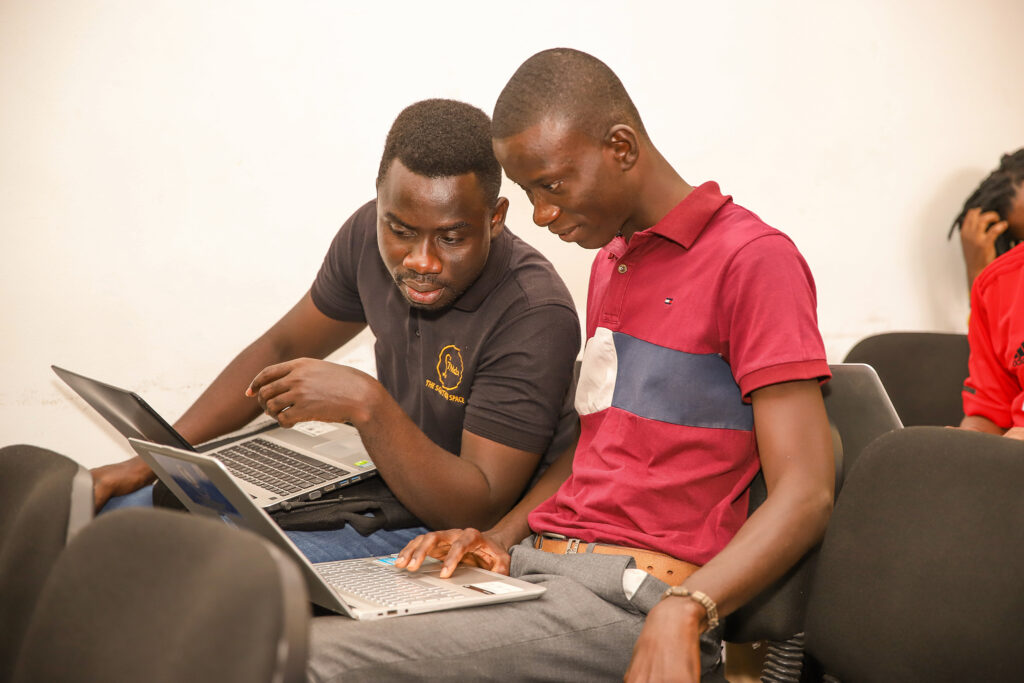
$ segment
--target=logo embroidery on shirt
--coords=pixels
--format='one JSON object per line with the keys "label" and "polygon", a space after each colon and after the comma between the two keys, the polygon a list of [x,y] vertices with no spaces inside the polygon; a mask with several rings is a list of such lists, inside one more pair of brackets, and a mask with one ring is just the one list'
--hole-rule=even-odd
{"label": "logo embroidery on shirt", "polygon": [[1024,364],[1024,344],[1023,342],[1016,352],[1013,359],[1012,363],[1012,367],[1017,367]]}
{"label": "logo embroidery on shirt", "polygon": [[456,403],[465,404],[465,397],[450,394],[461,385],[464,372],[464,365],[460,349],[454,345],[447,345],[440,351],[436,368],[438,383],[427,378],[426,383],[427,388],[435,391],[446,400]]}

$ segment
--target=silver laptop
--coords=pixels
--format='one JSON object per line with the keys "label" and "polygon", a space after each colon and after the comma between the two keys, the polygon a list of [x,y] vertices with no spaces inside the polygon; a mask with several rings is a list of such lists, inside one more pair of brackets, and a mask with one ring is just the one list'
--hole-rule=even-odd
{"label": "silver laptop", "polygon": [[439,578],[440,562],[425,563],[420,571],[414,573],[393,567],[395,555],[311,564],[263,509],[254,504],[238,480],[231,476],[220,461],[204,455],[130,438],[131,445],[160,478],[191,512],[220,519],[228,524],[249,530],[265,538],[293,557],[303,571],[312,601],[325,608],[361,620],[377,619],[480,605],[537,598],[545,591],[544,587],[478,568],[459,567],[448,580]]}
{"label": "silver laptop", "polygon": [[316,500],[326,493],[376,475],[376,468],[364,447],[357,430],[352,426],[338,423],[304,422],[286,430],[272,421],[238,436],[194,447],[136,393],[54,366],[50,366],[59,377],[124,436],[209,454],[218,459],[239,479],[244,490],[259,506],[272,511],[296,501]]}
{"label": "silver laptop", "polygon": [[831,423],[840,434],[842,449],[842,466],[839,475],[849,471],[865,446],[883,434],[904,427],[875,370],[870,365],[855,363],[829,364],[832,377],[822,388],[825,406]]}

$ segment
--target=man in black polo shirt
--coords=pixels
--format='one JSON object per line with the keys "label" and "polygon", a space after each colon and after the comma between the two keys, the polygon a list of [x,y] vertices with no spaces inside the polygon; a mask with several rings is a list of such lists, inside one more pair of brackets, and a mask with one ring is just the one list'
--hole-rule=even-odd
{"label": "man in black polo shirt", "polygon": [[[363,537],[348,526],[332,531],[289,532],[313,561],[395,552],[424,529],[415,519],[432,528],[489,527],[517,501],[545,455],[571,445],[576,420],[566,399],[581,335],[574,307],[565,285],[542,256],[504,228],[507,200],[498,196],[502,173],[491,149],[489,117],[477,108],[449,100],[428,100],[410,106],[399,115],[388,135],[377,180],[377,199],[361,207],[339,230],[310,291],[273,327],[235,358],[174,426],[190,443],[200,443],[244,426],[262,410],[287,427],[303,421],[351,422],[357,429],[389,490],[408,513],[409,529],[381,529]],[[139,458],[93,470],[98,505],[152,482],[153,474]],[[377,380],[353,368],[320,360],[368,326],[376,336]],[[346,496],[357,495],[359,485],[346,489]]]}

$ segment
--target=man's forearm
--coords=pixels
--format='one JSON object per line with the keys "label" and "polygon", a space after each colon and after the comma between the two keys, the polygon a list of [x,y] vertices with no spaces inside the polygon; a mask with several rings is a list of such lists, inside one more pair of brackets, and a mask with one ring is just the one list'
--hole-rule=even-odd
{"label": "man's forearm", "polygon": [[979,415],[969,415],[964,417],[960,424],[960,428],[968,430],[998,435],[1002,435],[1007,431],[997,425],[989,419]]}
{"label": "man's forearm", "polygon": [[260,338],[244,350],[226,366],[209,386],[175,423],[175,428],[192,444],[202,443],[243,427],[261,413],[260,405],[253,398],[245,396],[245,391],[252,379],[265,367],[284,360],[282,352],[264,338]]}
{"label": "man's forearm", "polygon": [[400,501],[414,514],[432,528],[438,529],[470,527],[483,529],[491,526],[507,511],[526,484],[540,456],[521,452],[512,455],[515,464],[503,463],[500,468],[492,468],[489,475],[467,452],[474,448],[470,441],[487,442],[482,438],[464,431],[461,457],[440,447],[424,434],[382,387],[368,403],[366,412],[353,421],[378,469]]}
{"label": "man's forearm", "polygon": [[524,496],[521,501],[487,533],[500,541],[506,549],[516,544],[532,532],[528,523],[528,515],[540,504],[554,495],[560,486],[571,475],[573,459],[577,440],[574,440],[571,446],[556,459],[532,488]]}
{"label": "man's forearm", "polygon": [[823,536],[832,508],[832,492],[807,488],[802,491],[777,491],[747,520],[733,539],[723,550],[685,582],[691,590],[699,590],[715,598],[720,616],[731,613],[754,597],[793,566]]}
{"label": "man's forearm", "polygon": [[356,336],[367,324],[360,322],[346,322],[334,320],[321,313],[312,300],[308,291],[278,322],[235,357],[176,423],[175,427],[191,444],[201,443],[241,428],[258,415],[261,409],[257,401],[245,395],[245,391],[255,376],[270,365],[305,356],[323,358]]}
{"label": "man's forearm", "polygon": [[747,602],[796,563],[822,537],[832,510],[835,466],[828,423],[817,382],[813,380],[772,385],[752,393],[757,441],[768,490],[767,499],[744,523],[731,541],[711,560],[685,581],[686,587],[704,592],[717,602],[720,616],[724,616]]}
{"label": "man's forearm", "polygon": [[[248,383],[257,372],[268,364],[275,361],[271,346],[261,339],[256,341],[236,357],[174,424],[174,428],[191,444],[199,444],[240,428],[256,417],[260,411],[260,407],[256,401],[243,395]],[[138,455],[121,465],[123,474],[131,477],[124,491],[116,491],[115,495],[136,489],[155,480],[155,476],[149,467]]]}

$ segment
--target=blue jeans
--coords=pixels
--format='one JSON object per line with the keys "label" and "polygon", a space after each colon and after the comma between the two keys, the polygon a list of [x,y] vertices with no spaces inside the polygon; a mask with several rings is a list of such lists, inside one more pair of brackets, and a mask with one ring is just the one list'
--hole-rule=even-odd
{"label": "blue jeans", "polygon": [[[311,563],[391,554],[399,551],[413,538],[430,530],[425,527],[415,527],[397,530],[379,530],[368,536],[363,536],[347,525],[340,529],[321,531],[284,531]],[[152,485],[129,494],[110,499],[100,514],[116,509],[131,507],[152,507]]]}

